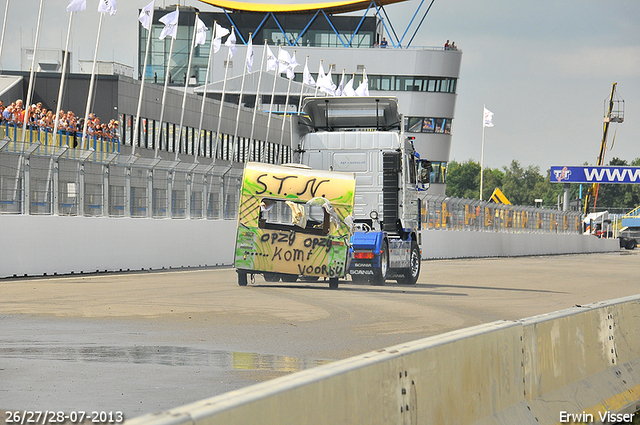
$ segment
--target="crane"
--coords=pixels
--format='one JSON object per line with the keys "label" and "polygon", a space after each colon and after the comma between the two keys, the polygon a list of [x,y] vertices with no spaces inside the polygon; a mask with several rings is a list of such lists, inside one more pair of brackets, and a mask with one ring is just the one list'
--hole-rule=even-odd
{"label": "crane", "polygon": [[[607,147],[607,141],[608,131],[611,123],[622,123],[624,120],[624,100],[617,97],[616,92],[617,83],[613,83],[611,94],[609,98],[604,119],[603,134],[599,155],[597,159],[597,166],[602,166],[604,162],[604,158]],[[591,198],[594,198],[594,211],[597,201],[597,196],[599,187],[599,183],[593,183],[586,193],[584,205],[584,215],[588,214]],[[613,140],[615,142],[615,134]]]}

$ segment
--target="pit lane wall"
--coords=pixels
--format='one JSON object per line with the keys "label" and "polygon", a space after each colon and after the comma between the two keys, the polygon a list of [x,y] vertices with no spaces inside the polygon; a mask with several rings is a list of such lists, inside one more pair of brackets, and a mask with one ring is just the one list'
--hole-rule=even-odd
{"label": "pit lane wall", "polygon": [[125,422],[131,425],[208,424],[316,425],[335,424],[478,424],[525,424],[590,423],[629,422],[632,414],[640,409],[640,295],[568,309],[517,321],[498,321],[383,349],[296,373],[164,412],[145,415]]}
{"label": "pit lane wall", "polygon": [[[237,220],[152,219],[140,218],[79,217],[40,215],[0,215],[0,246],[4,247],[0,260],[0,277],[29,276],[112,271],[232,265]],[[423,259],[540,255],[619,251],[618,239],[605,240],[590,236],[561,234],[499,233],[467,231],[425,230],[421,232]]]}
{"label": "pit lane wall", "polygon": [[620,244],[618,239],[602,239],[589,235],[574,234],[508,233],[472,231],[438,230],[420,230],[422,254],[422,259],[439,259],[489,257],[500,257],[538,255],[578,254],[582,253],[615,252],[620,250]]}
{"label": "pit lane wall", "polygon": [[0,215],[0,244],[2,251],[0,258],[0,277],[25,276],[140,270],[229,265],[233,260],[233,250],[237,220],[150,219],[136,218],[86,217],[36,215]]}

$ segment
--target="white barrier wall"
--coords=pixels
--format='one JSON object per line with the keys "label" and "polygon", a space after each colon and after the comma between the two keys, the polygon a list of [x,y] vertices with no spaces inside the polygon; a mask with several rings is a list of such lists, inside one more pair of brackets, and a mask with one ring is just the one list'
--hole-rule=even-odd
{"label": "white barrier wall", "polygon": [[601,239],[587,235],[556,234],[515,233],[439,230],[424,230],[419,233],[422,240],[422,259],[436,259],[486,257],[569,254],[619,251],[620,247],[618,239]]}
{"label": "white barrier wall", "polygon": [[131,270],[228,265],[232,263],[236,228],[236,220],[207,220],[83,217],[20,215],[0,215],[0,244],[3,252],[0,256],[0,277],[31,275],[80,273],[85,272]]}
{"label": "white barrier wall", "polygon": [[376,351],[286,376],[164,412],[146,415],[127,421],[130,425],[208,424],[316,425],[335,424],[478,424],[528,424],[589,423],[629,422],[632,413],[640,410],[640,295],[576,308],[522,320],[494,322]]}
{"label": "white barrier wall", "polygon": [[[63,274],[85,272],[131,270],[227,265],[232,265],[235,240],[236,220],[147,219],[143,218],[74,217],[42,215],[8,215],[0,215],[0,244],[2,251],[0,258],[0,277]],[[421,232],[424,259],[538,255],[619,251],[618,239],[604,240],[589,236],[558,234],[499,233],[464,231],[425,231]]]}

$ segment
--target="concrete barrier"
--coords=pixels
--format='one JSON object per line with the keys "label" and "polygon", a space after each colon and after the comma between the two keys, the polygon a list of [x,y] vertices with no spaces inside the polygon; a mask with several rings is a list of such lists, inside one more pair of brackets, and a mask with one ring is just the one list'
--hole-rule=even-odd
{"label": "concrete barrier", "polygon": [[[64,274],[85,272],[175,268],[233,264],[233,247],[235,243],[236,220],[211,220],[79,217],[40,215],[14,215],[2,214],[0,218],[0,246],[6,247],[0,257],[0,277]],[[618,239],[604,240],[589,236],[556,234],[520,234],[462,231],[425,231],[421,232],[424,259],[540,255],[619,251]]]}
{"label": "concrete barrier", "polygon": [[231,264],[236,230],[236,220],[197,220],[53,216],[45,215],[0,215],[0,244],[3,248],[0,258],[0,277],[31,275],[80,273],[85,272],[153,269],[225,265]]}
{"label": "concrete barrier", "polygon": [[601,423],[626,422],[640,407],[640,295],[571,309],[517,321],[498,321],[383,349],[286,376],[164,412],[146,415],[126,421],[130,425],[145,424],[159,425],[180,424],[241,424],[258,423],[266,425],[365,424],[503,424],[553,424],[569,422]]}
{"label": "concrete barrier", "polygon": [[556,234],[512,233],[440,230],[424,230],[420,232],[422,240],[422,259],[437,259],[487,257],[570,254],[620,251],[619,239],[602,239],[587,235]]}

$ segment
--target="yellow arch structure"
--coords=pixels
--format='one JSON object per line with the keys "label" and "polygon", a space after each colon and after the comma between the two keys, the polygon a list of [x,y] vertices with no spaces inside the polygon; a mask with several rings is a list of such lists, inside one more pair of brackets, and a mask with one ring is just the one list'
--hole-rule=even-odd
{"label": "yellow arch structure", "polygon": [[[301,13],[313,11],[321,9],[330,14],[343,13],[366,9],[370,4],[372,0],[343,0],[335,1],[297,2],[293,4],[279,3],[265,3],[226,0],[199,0],[205,3],[228,10],[250,12],[261,12],[266,13],[270,12],[277,13]],[[375,0],[375,3],[379,6],[407,1],[408,0]]]}

